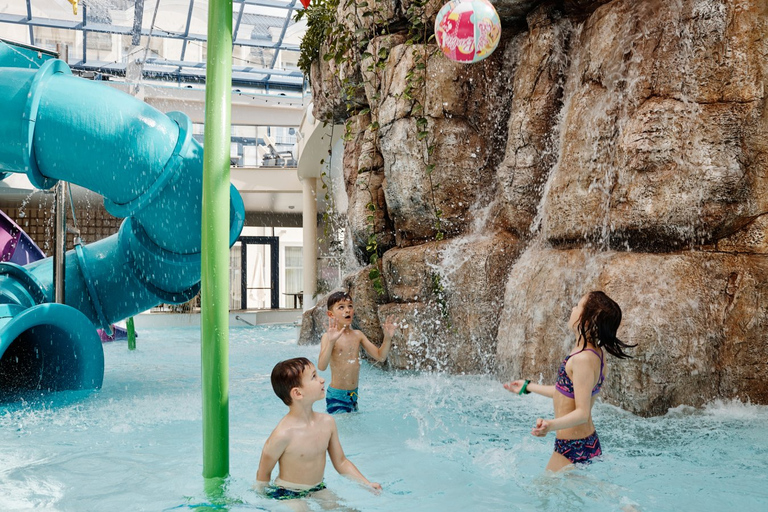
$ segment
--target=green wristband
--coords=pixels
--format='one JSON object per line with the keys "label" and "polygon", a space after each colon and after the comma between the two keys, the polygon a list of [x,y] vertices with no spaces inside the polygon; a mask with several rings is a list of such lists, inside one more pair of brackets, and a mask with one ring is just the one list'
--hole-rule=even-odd
{"label": "green wristband", "polygon": [[528,385],[530,384],[530,380],[525,380],[525,381],[519,393],[519,395],[528,394],[530,394],[530,391],[527,390]]}

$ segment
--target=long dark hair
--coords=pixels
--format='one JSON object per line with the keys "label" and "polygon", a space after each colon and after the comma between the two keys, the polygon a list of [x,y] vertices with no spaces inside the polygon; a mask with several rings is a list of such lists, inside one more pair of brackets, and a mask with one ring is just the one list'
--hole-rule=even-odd
{"label": "long dark hair", "polygon": [[595,345],[604,349],[614,356],[623,359],[632,357],[621,350],[623,349],[636,346],[624,342],[617,338],[616,334],[622,319],[622,313],[618,304],[601,291],[593,291],[588,293],[582,312],[577,324],[577,330],[586,347],[587,342],[591,342]]}

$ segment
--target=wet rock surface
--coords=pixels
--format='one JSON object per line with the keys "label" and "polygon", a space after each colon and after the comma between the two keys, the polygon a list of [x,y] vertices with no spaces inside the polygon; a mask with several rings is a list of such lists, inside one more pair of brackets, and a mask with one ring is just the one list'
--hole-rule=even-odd
{"label": "wet rock surface", "polygon": [[[388,294],[365,303],[373,312],[360,319],[376,337],[377,324],[391,314],[408,326],[395,335],[390,366],[459,372],[494,372],[500,380],[524,378],[550,383],[575,340],[566,322],[581,294],[602,288],[621,305],[624,315],[619,337],[636,345],[629,360],[609,359],[609,377],[600,397],[635,413],[652,416],[682,404],[698,406],[720,397],[768,404],[768,329],[768,113],[766,79],[768,72],[768,7],[761,0],[601,1],[565,0],[556,2],[494,2],[504,23],[502,42],[490,58],[472,65],[450,63],[429,41],[409,46],[405,29],[375,37],[368,45],[369,51],[385,48],[386,62],[375,72],[363,70],[365,103],[378,127],[375,135],[360,124],[349,160],[350,222],[358,253],[368,227],[361,206],[366,195],[377,200],[376,232],[382,235],[381,270]],[[426,55],[424,81],[409,85],[421,55]],[[357,291],[365,288],[366,271],[353,278]],[[429,4],[423,15],[432,17],[441,6]],[[338,117],[333,101],[320,108]],[[390,18],[404,18],[395,6]]]}

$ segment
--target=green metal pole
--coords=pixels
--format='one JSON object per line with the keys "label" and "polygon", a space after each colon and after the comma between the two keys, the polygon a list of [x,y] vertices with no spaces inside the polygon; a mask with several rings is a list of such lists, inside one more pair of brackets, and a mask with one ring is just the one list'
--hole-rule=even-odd
{"label": "green metal pole", "polygon": [[232,0],[211,0],[209,4],[206,76],[206,95],[202,205],[201,306],[202,387],[203,401],[203,477],[208,478],[225,478],[229,473],[228,315],[229,293],[229,229],[231,113],[232,33]]}
{"label": "green metal pole", "polygon": [[128,342],[128,350],[136,350],[136,337],[135,332],[134,317],[129,317],[126,322]]}

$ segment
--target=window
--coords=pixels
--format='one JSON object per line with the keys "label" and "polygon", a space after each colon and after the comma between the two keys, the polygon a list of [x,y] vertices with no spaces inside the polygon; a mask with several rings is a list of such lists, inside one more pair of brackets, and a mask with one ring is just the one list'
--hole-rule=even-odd
{"label": "window", "polygon": [[[303,291],[303,270],[302,266],[303,260],[303,247],[285,247],[285,294],[295,294]],[[286,302],[286,307],[293,307],[294,301],[288,296]]]}
{"label": "window", "polygon": [[236,242],[230,250],[230,297],[229,310],[238,310],[242,308],[241,295],[241,242]]}

